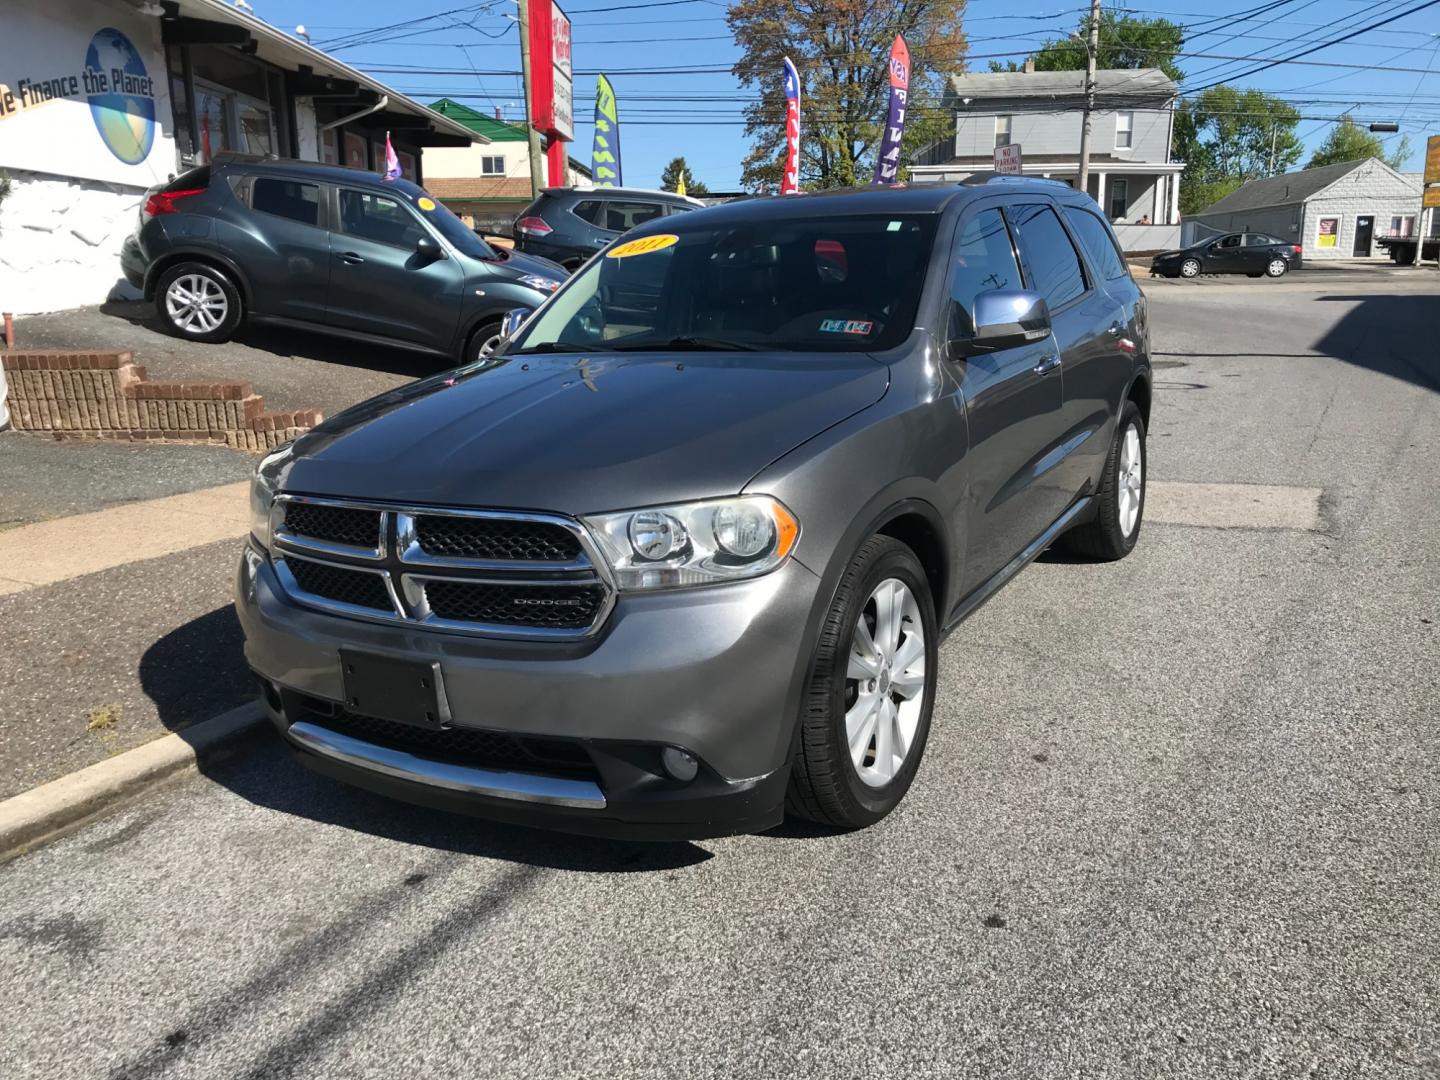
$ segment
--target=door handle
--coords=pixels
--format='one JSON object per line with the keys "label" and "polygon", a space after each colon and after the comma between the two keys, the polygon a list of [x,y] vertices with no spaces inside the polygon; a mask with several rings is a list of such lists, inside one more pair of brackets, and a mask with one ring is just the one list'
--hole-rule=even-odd
{"label": "door handle", "polygon": [[363,257],[353,252],[346,252],[339,256],[342,261],[350,265],[357,265],[362,264],[366,261]]}
{"label": "door handle", "polygon": [[1056,353],[1045,357],[1032,369],[1035,374],[1042,376],[1059,367],[1062,362],[1060,355]]}

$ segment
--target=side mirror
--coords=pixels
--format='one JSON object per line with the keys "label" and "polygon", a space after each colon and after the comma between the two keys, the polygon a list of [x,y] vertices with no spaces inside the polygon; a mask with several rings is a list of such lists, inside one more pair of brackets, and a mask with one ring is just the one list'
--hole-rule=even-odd
{"label": "side mirror", "polygon": [[430,236],[422,236],[417,240],[415,248],[416,254],[427,260],[436,260],[448,258],[447,252]]}
{"label": "side mirror", "polygon": [[[953,358],[1016,347],[1047,338],[1051,331],[1051,321],[1046,301],[1037,293],[1022,290],[981,292],[975,299],[974,329],[970,337],[950,343]],[[958,347],[959,356],[954,355]]]}
{"label": "side mirror", "polygon": [[516,308],[506,312],[502,322],[501,335],[503,340],[507,340],[512,337],[532,312],[524,308]]}

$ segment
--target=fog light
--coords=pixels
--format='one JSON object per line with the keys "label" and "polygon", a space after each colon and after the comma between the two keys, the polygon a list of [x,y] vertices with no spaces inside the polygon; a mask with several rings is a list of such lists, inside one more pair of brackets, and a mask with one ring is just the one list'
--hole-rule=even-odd
{"label": "fog light", "polygon": [[684,750],[673,747],[665,747],[661,753],[661,761],[664,768],[671,777],[680,782],[688,782],[694,779],[698,772],[698,762],[694,755]]}

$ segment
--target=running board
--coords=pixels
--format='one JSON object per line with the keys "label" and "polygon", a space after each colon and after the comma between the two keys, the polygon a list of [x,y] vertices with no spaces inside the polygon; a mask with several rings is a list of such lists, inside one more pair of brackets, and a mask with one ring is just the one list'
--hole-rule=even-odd
{"label": "running board", "polygon": [[1052,544],[1056,538],[1073,524],[1080,515],[1092,505],[1094,496],[1086,496],[1077,501],[1046,530],[996,573],[960,601],[951,617],[942,629],[942,634],[948,634],[961,622],[986,602],[1004,585]]}

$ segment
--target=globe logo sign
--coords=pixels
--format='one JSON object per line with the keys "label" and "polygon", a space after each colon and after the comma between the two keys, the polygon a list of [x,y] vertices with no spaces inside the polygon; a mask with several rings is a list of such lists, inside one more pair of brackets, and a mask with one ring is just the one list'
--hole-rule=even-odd
{"label": "globe logo sign", "polygon": [[87,81],[104,92],[88,94],[92,117],[102,140],[115,157],[127,164],[139,164],[146,159],[154,143],[156,113],[153,82],[138,51],[127,36],[114,28],[105,28],[95,33],[86,52]]}

